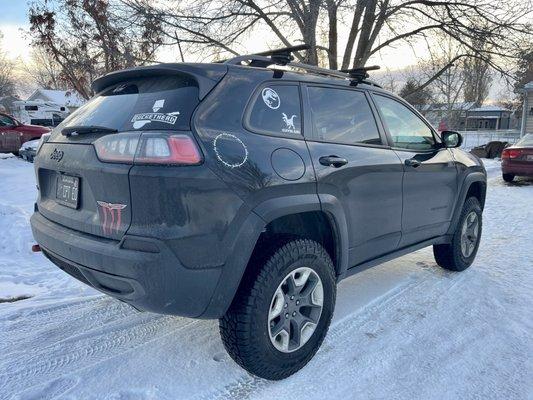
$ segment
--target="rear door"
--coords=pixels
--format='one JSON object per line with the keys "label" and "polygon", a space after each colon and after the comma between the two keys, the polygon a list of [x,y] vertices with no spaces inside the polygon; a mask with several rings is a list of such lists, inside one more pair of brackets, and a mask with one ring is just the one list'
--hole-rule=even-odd
{"label": "rear door", "polygon": [[444,234],[447,230],[451,219],[457,190],[457,171],[453,157],[450,151],[442,145],[439,138],[430,126],[406,104],[388,96],[374,93],[372,96],[380,113],[395,152],[401,159],[405,173],[403,181],[403,207],[401,247],[412,244]]}
{"label": "rear door", "polygon": [[387,145],[375,119],[373,110],[364,91],[342,87],[320,86],[307,86],[307,104],[306,123],[313,129],[306,129],[306,138],[316,173],[318,194],[323,203],[334,197],[341,205],[348,223],[350,255],[349,262],[352,266],[392,251],[397,247],[401,236],[402,182],[403,169],[398,157]]}
{"label": "rear door", "polygon": [[[141,135],[160,135],[166,135],[178,131],[190,130],[190,118],[199,101],[198,88],[195,80],[177,75],[159,76],[124,80],[110,86],[70,116],[54,130],[48,142],[43,145],[35,163],[39,189],[38,209],[43,216],[66,227],[89,234],[117,240],[123,236],[132,221],[129,174]],[[82,127],[95,126],[115,129],[118,133],[75,133],[67,136],[61,132],[65,128]],[[155,153],[166,150],[154,139],[152,148],[143,150]]]}

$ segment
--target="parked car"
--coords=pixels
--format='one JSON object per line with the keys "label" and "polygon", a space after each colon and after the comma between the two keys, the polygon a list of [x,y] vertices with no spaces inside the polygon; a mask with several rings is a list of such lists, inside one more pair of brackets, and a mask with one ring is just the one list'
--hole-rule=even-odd
{"label": "parked car", "polygon": [[35,139],[24,143],[19,150],[18,153],[20,157],[27,161],[32,162],[34,158],[41,139]]}
{"label": "parked car", "polygon": [[336,283],[352,274],[419,249],[432,245],[437,264],[452,271],[462,271],[473,263],[480,241],[487,175],[480,159],[459,149],[462,139],[460,133],[447,131],[439,135],[415,109],[400,98],[367,80],[367,70],[336,71],[290,62],[290,50],[245,56],[214,64],[162,64],[113,72],[92,83],[96,96],[57,127],[35,157],[39,195],[31,221],[34,236],[45,256],[71,276],[140,310],[198,318],[218,318],[223,344],[233,359],[251,373],[267,379],[282,379],[296,372],[312,358],[326,335],[335,305]]}
{"label": "parked car", "polygon": [[516,176],[533,176],[533,134],[527,134],[513,145],[503,150],[502,155],[502,176],[505,182],[512,182]]}
{"label": "parked car", "polygon": [[22,144],[28,141],[38,139],[40,138],[42,134],[50,132],[50,128],[39,126],[22,124],[14,118],[6,114],[0,113],[0,153],[6,153],[11,152],[17,154]]}

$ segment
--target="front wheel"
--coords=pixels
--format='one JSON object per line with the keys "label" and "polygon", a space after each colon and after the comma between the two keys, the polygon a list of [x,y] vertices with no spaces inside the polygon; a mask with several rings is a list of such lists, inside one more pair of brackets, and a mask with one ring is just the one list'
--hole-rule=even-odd
{"label": "front wheel", "polygon": [[465,202],[457,226],[450,244],[433,245],[433,251],[437,264],[446,269],[454,271],[462,271],[469,267],[474,261],[479,246],[482,230],[482,211],[479,201],[474,197],[470,197]]}
{"label": "front wheel", "polygon": [[329,255],[321,245],[311,240],[293,240],[272,251],[272,255],[261,265],[249,265],[256,271],[246,277],[226,315],[220,319],[220,331],[223,343],[230,356],[242,367],[253,374],[266,379],[277,380],[290,376],[306,365],[320,347],[329,327],[335,304],[336,290],[334,269]]}

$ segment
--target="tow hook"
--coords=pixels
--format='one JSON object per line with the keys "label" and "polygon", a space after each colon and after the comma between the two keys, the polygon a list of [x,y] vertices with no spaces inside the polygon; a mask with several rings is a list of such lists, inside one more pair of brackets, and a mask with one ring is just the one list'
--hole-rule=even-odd
{"label": "tow hook", "polygon": [[31,248],[32,252],[41,252],[41,249],[39,244],[33,244]]}

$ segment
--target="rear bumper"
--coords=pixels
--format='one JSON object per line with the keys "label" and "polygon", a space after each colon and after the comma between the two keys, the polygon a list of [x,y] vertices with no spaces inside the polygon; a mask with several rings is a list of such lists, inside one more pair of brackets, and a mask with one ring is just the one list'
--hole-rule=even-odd
{"label": "rear bumper", "polygon": [[522,176],[533,176],[533,162],[529,163],[520,163],[510,162],[505,159],[502,163],[502,172],[505,174],[512,174]]}
{"label": "rear bumper", "polygon": [[210,303],[220,278],[222,267],[205,269],[190,269],[183,266],[164,241],[142,237],[125,235],[121,242],[102,238],[75,231],[55,223],[42,216],[39,212],[35,212],[31,218],[31,225],[34,237],[47,257],[61,269],[83,282],[106,294],[128,303],[141,310],[190,317],[201,317]]}

